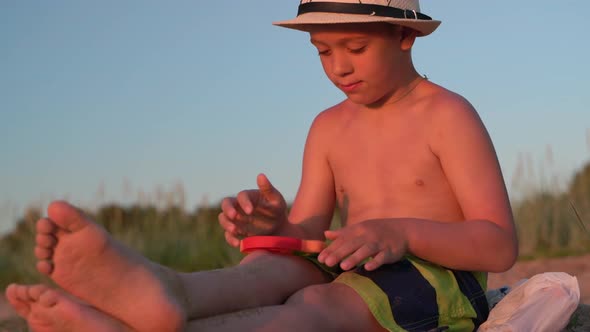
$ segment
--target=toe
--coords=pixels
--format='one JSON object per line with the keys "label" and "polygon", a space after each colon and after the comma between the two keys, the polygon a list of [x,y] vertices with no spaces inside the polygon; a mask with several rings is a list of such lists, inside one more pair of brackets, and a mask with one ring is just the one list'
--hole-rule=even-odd
{"label": "toe", "polygon": [[49,205],[48,210],[48,215],[51,220],[59,227],[68,231],[72,232],[76,232],[85,227],[89,224],[89,220],[86,217],[83,212],[70,204],[64,201],[54,201]]}
{"label": "toe", "polygon": [[16,297],[16,289],[17,285],[15,284],[12,284],[8,285],[5,291],[5,295],[7,299],[15,299]]}
{"label": "toe", "polygon": [[56,237],[50,234],[38,233],[36,236],[36,245],[45,248],[50,248],[54,247],[57,243],[57,241]]}
{"label": "toe", "polygon": [[56,305],[60,296],[60,295],[57,290],[46,287],[45,287],[40,294],[39,299],[39,303],[44,306],[47,307],[51,307]]}
{"label": "toe", "polygon": [[22,285],[16,285],[16,291],[15,289],[16,297],[17,299],[21,301],[25,301],[29,302],[33,300],[32,299],[29,295],[28,288],[28,286]]}
{"label": "toe", "polygon": [[36,267],[39,272],[43,274],[48,275],[53,271],[53,263],[47,260],[42,260],[37,262]]}
{"label": "toe", "polygon": [[56,225],[50,220],[46,218],[42,218],[37,221],[36,226],[36,230],[38,234],[52,234],[56,229]]}
{"label": "toe", "polygon": [[49,289],[47,286],[40,284],[35,284],[37,285],[32,285],[28,287],[27,291],[30,298],[35,301],[38,301],[41,295],[41,294]]}
{"label": "toe", "polygon": [[24,318],[29,314],[30,310],[30,306],[27,302],[20,299],[17,293],[18,286],[16,284],[12,284],[7,287],[6,292],[6,297],[9,303],[18,315]]}
{"label": "toe", "polygon": [[37,246],[36,246],[34,250],[35,257],[39,260],[46,260],[52,257],[53,253],[53,251],[52,249],[44,248]]}

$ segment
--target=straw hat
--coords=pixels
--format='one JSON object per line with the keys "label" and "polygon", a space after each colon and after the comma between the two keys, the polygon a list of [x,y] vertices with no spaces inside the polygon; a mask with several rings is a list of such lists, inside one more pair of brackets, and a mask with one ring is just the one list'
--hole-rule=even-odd
{"label": "straw hat", "polygon": [[274,22],[273,24],[278,26],[305,31],[307,31],[314,26],[321,24],[356,23],[385,22],[411,28],[417,31],[419,36],[425,36],[430,34],[442,23],[420,12],[419,0],[321,0],[317,1],[309,0],[301,0],[297,16],[295,19]]}

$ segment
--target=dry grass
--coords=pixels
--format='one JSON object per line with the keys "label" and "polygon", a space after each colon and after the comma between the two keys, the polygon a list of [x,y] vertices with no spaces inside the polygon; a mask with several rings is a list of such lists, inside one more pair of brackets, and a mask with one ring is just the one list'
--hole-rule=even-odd
{"label": "dry grass", "polygon": [[[217,218],[220,208],[204,206],[192,212],[186,211],[182,186],[177,186],[171,193],[160,191],[151,196],[140,193],[138,202],[127,206],[103,204],[89,213],[120,241],[135,249],[152,260],[180,271],[195,271],[226,267],[237,263],[242,256],[238,251],[226,245]],[[519,236],[521,259],[545,257],[568,256],[590,252],[590,235],[587,222],[590,218],[590,163],[573,176],[571,183],[563,190],[532,189],[523,199],[512,203]],[[31,208],[20,218],[14,231],[0,239],[0,288],[4,289],[11,282],[27,283],[50,282],[34,271],[34,258],[32,252],[34,236],[34,224],[41,214],[39,208]],[[24,331],[20,320],[0,321],[0,331]]]}

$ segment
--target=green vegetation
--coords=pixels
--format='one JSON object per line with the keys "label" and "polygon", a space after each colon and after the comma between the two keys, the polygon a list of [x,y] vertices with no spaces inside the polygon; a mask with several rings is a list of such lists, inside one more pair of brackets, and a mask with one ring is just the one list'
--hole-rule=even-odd
{"label": "green vegetation", "polygon": [[590,252],[590,206],[590,163],[576,173],[567,189],[562,192],[558,192],[547,190],[540,190],[513,204],[513,210],[519,236],[520,254],[522,259],[541,257],[554,257],[575,255]]}
{"label": "green vegetation", "polygon": [[[104,205],[95,211],[85,211],[107,229],[114,237],[140,252],[152,260],[181,271],[195,271],[220,268],[236,264],[242,257],[238,250],[227,245],[217,219],[220,209],[216,207],[202,207],[192,212],[187,212],[183,207],[185,203],[181,200],[176,203],[166,202],[164,207],[155,207],[159,204],[137,204],[126,206],[112,204]],[[590,252],[590,223],[590,163],[576,174],[566,191],[554,192],[547,190],[538,190],[525,196],[526,198],[512,203],[519,236],[521,259],[555,256],[567,256]],[[40,209],[30,209],[17,223],[14,231],[0,238],[0,289],[4,289],[11,282],[27,283],[50,282],[47,278],[41,277],[35,270],[35,260],[33,256],[34,224],[42,215]],[[27,331],[21,319],[14,319],[0,322],[0,331]],[[334,218],[338,219],[338,210]]]}
{"label": "green vegetation", "polygon": [[[217,221],[217,216],[221,210],[217,208],[201,208],[191,214],[176,206],[172,206],[159,210],[154,207],[134,205],[128,206],[107,205],[100,208],[94,213],[89,213],[93,219],[104,226],[114,237],[145,255],[150,259],[180,271],[193,271],[220,268],[237,263],[242,256],[238,250],[225,244],[223,233]],[[0,239],[0,288],[4,288],[12,281],[28,283],[44,280],[36,273],[33,253],[34,229],[35,222],[41,215],[38,210],[30,210],[18,223],[14,231]]]}
{"label": "green vegetation", "polygon": [[[166,206],[157,208],[155,204],[137,204],[126,206],[112,204],[104,205],[96,211],[86,211],[115,237],[154,261],[181,271],[193,271],[220,268],[236,264],[242,256],[239,251],[226,245],[217,217],[220,212],[219,207],[201,207],[192,212],[186,212],[183,202],[173,203],[167,202]],[[553,193],[546,191],[538,191],[513,204],[513,208],[519,236],[521,258],[566,256],[590,252],[590,223],[590,163],[574,176],[569,188],[565,192]],[[32,283],[47,280],[39,276],[35,269],[33,253],[34,229],[35,222],[43,215],[39,209],[30,209],[17,223],[14,231],[0,238],[0,288],[4,288],[11,282]]]}

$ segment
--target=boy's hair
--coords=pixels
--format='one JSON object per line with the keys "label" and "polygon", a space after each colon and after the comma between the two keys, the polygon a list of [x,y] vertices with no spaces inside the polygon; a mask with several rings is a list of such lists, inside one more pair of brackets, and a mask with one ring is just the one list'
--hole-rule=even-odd
{"label": "boy's hair", "polygon": [[431,17],[420,12],[419,0],[323,0],[319,1],[307,0],[301,0],[297,16],[295,19],[280,21],[272,24],[283,27],[305,31],[309,31],[318,25],[356,23],[369,23],[384,22],[410,28],[416,31],[418,36],[425,36],[430,34],[439,26],[441,22],[437,20],[433,20]]}

